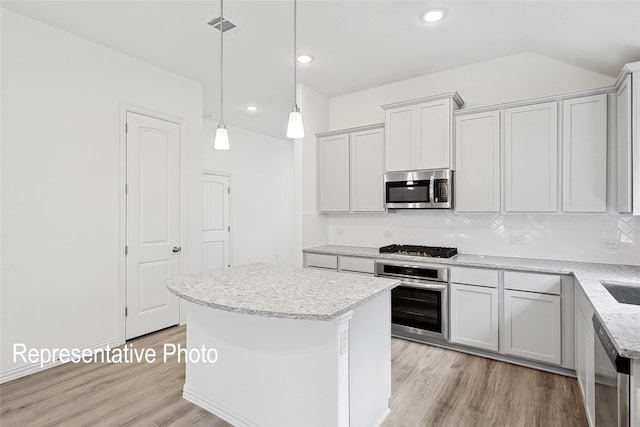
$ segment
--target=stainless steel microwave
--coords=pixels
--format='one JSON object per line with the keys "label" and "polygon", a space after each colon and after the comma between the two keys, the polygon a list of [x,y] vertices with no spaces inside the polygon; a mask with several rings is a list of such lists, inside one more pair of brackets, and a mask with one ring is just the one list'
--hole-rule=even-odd
{"label": "stainless steel microwave", "polygon": [[446,169],[439,170],[429,170],[390,172],[384,174],[385,204],[386,208],[395,209],[453,209],[453,171]]}

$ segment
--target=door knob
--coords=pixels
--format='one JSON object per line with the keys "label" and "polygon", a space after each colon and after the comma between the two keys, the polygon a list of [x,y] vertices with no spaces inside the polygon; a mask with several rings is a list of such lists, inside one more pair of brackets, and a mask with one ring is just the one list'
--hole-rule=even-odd
{"label": "door knob", "polygon": [[177,253],[181,251],[181,247],[173,247],[172,252]]}

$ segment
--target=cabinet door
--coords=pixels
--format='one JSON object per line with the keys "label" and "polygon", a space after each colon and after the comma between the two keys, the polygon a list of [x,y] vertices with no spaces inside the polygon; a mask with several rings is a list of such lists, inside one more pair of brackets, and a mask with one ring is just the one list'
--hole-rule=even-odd
{"label": "cabinet door", "polygon": [[351,211],[376,212],[384,211],[383,185],[384,163],[384,141],[383,128],[351,133]]}
{"label": "cabinet door", "polygon": [[414,150],[415,128],[415,108],[411,106],[386,110],[386,117],[385,125],[386,133],[386,171],[400,171],[413,169],[413,160],[415,156]]}
{"label": "cabinet door", "polygon": [[591,96],[567,100],[563,101],[563,136],[562,140],[563,154],[563,211],[570,212],[606,212],[607,154],[607,94]]}
{"label": "cabinet door", "polygon": [[504,290],[505,351],[507,354],[553,364],[561,364],[561,325],[560,296],[510,290]]}
{"label": "cabinet door", "polygon": [[630,73],[617,91],[617,165],[618,177],[617,210],[624,213],[632,211],[632,108],[632,76]]}
{"label": "cabinet door", "polygon": [[498,352],[498,292],[497,288],[491,288],[452,283],[451,288],[451,342]]}
{"label": "cabinet door", "polygon": [[324,212],[349,212],[349,193],[350,189],[349,168],[349,135],[345,134],[318,139],[318,169],[319,211]]}
{"label": "cabinet door", "polygon": [[593,328],[591,322],[587,322],[580,310],[576,310],[576,375],[582,392],[585,409],[589,425],[595,425],[594,421],[595,409],[595,377],[594,354],[594,343]]}
{"label": "cabinet door", "polygon": [[553,212],[557,210],[557,106],[556,102],[547,103],[509,109],[505,110],[505,140],[506,174],[505,181],[506,195],[506,210],[512,212]]}
{"label": "cabinet door", "polygon": [[416,156],[415,169],[428,169],[451,168],[451,99],[446,99],[416,105],[417,127],[416,144]]}
{"label": "cabinet door", "polygon": [[457,211],[468,212],[500,212],[500,111],[493,111],[456,117],[455,150],[456,154],[455,205]]}

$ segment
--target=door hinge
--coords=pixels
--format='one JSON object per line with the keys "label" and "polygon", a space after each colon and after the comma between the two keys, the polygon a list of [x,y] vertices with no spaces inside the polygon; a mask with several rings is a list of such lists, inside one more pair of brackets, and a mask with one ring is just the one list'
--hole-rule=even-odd
{"label": "door hinge", "polygon": [[230,194],[230,187],[228,187],[228,194]]}
{"label": "door hinge", "polygon": [[125,246],[125,255],[128,255],[128,246]]}
{"label": "door hinge", "polygon": [[125,123],[125,133],[128,133],[128,123]]}
{"label": "door hinge", "polygon": [[125,307],[125,317],[129,316],[128,315],[128,307]]}
{"label": "door hinge", "polygon": [[125,184],[125,194],[128,194],[128,184]]}
{"label": "door hinge", "polygon": [[228,232],[230,232],[230,226],[228,226]]}

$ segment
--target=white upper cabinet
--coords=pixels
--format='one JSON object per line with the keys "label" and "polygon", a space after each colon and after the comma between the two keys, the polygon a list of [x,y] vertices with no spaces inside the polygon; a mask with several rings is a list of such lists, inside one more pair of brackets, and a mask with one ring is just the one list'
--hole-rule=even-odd
{"label": "white upper cabinet", "polygon": [[408,170],[413,169],[415,152],[414,146],[415,120],[414,107],[402,107],[386,111],[385,129],[387,142],[386,147],[386,171],[394,171]]}
{"label": "white upper cabinet", "polygon": [[500,161],[500,111],[490,111],[488,112],[465,115],[460,115],[455,118],[455,151],[456,157],[455,190],[454,188],[456,210],[462,212],[499,212],[501,208],[500,177],[501,166]]}
{"label": "white upper cabinet", "polygon": [[563,101],[563,212],[606,212],[607,154],[607,94],[600,94]]}
{"label": "white upper cabinet", "polygon": [[557,212],[557,144],[558,140],[557,115],[557,102],[546,103],[506,109],[505,114],[505,193],[506,211],[511,212]]}
{"label": "white upper cabinet", "polygon": [[384,163],[384,137],[383,124],[375,125],[318,134],[318,212],[379,212],[384,211],[383,185]]}
{"label": "white upper cabinet", "polygon": [[417,160],[416,169],[427,169],[452,168],[451,148],[452,134],[452,103],[451,99],[444,99],[446,100],[434,101],[416,105],[417,123]]}
{"label": "white upper cabinet", "polygon": [[632,213],[640,216],[640,145],[638,141],[640,137],[640,90],[640,62],[632,64],[628,64],[625,68],[638,71],[628,73],[617,89],[617,162],[618,178],[617,211],[624,213]]}
{"label": "white upper cabinet", "polygon": [[318,199],[319,207],[319,211],[326,212],[348,212],[350,205],[350,157],[349,134],[343,134],[341,135],[327,136],[318,140],[318,185],[319,195]]}
{"label": "white upper cabinet", "polygon": [[351,211],[364,212],[377,212],[384,211],[383,179],[384,167],[384,132],[382,128],[368,130],[350,133],[351,163]]}
{"label": "white upper cabinet", "polygon": [[453,168],[453,147],[452,143],[453,125],[452,113],[464,103],[457,92],[381,106],[386,112],[385,126],[386,130],[385,146],[386,162],[386,171],[395,171],[448,168]]}

